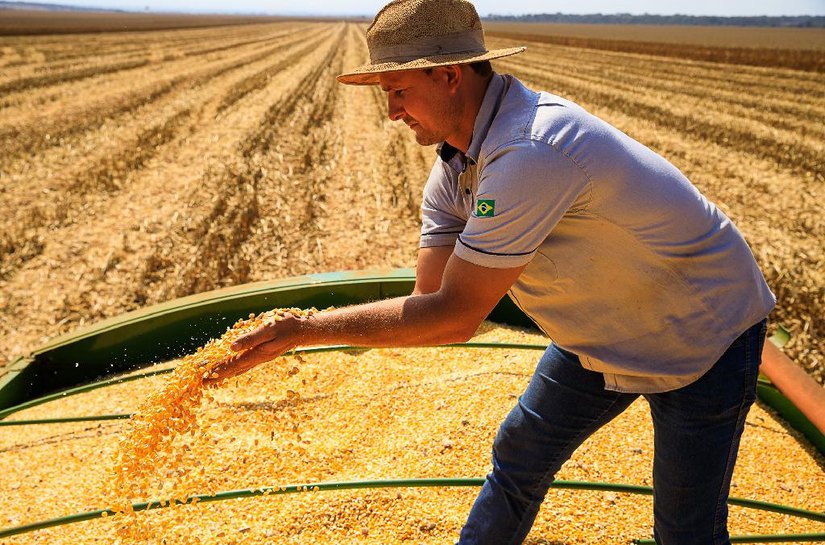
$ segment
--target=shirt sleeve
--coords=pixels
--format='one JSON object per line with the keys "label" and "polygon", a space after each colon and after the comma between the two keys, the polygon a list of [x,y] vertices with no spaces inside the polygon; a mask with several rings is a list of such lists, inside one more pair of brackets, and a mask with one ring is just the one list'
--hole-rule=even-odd
{"label": "shirt sleeve", "polygon": [[440,158],[436,160],[424,189],[421,209],[422,213],[422,227],[420,241],[420,247],[452,246],[464,228],[467,218],[462,216],[456,201],[458,194],[457,174],[445,163]]}
{"label": "shirt sleeve", "polygon": [[584,171],[571,159],[545,142],[530,140],[521,140],[501,147],[487,157],[481,169],[475,206],[455,245],[455,254],[465,260],[478,265],[493,268],[509,268],[521,266],[530,262],[536,251],[560,220],[574,204],[579,205],[586,200],[590,190],[590,180]]}

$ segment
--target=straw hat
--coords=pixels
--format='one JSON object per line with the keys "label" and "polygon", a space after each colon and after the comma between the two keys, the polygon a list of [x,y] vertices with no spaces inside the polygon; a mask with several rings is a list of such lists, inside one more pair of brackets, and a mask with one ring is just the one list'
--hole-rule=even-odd
{"label": "straw hat", "polygon": [[356,68],[339,76],[338,81],[345,84],[362,85],[378,84],[378,73],[484,61],[520,53],[527,48],[523,47],[500,49],[490,51],[486,49],[481,22],[474,6],[466,0],[394,0],[385,6],[376,16],[366,33],[367,44],[370,52],[370,63]]}

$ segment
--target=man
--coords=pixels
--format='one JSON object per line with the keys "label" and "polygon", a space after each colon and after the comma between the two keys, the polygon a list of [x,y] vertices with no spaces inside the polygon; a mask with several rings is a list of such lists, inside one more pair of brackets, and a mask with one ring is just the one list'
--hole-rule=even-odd
{"label": "man", "polygon": [[493,74],[488,60],[521,52],[524,48],[487,51],[476,8],[464,0],[396,0],[381,10],[366,33],[372,62],[338,77],[345,84],[378,84],[387,94],[389,118],[407,123],[420,145],[438,144],[438,155],[424,192],[422,234],[413,295],[282,321],[251,333],[234,346],[247,351],[217,372],[221,378],[233,376],[300,345],[413,346],[467,341],[505,292],[553,339],[526,390],[501,427],[493,445],[493,467],[460,535],[461,544],[521,544],[557,471],[584,440],[643,394],[650,404],[655,431],[654,480],[654,534],[659,544],[728,544],[726,499],[745,416],[754,399],[758,364],[765,333],[765,319],[775,302],[744,240],[728,218],[702,196],[676,168],[644,146],[565,99],[528,90],[515,77]]}

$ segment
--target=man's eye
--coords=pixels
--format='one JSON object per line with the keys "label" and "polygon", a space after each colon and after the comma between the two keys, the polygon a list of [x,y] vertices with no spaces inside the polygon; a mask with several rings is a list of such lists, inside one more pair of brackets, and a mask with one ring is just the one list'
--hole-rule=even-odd
{"label": "man's eye", "polygon": [[403,97],[404,91],[403,89],[397,89],[399,90],[395,90],[394,93],[397,98],[399,98]]}

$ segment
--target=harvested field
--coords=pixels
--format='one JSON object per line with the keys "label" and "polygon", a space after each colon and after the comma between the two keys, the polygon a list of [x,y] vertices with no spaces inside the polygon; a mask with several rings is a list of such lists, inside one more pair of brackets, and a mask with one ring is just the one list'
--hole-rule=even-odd
{"label": "harvested field", "polygon": [[[177,437],[167,455],[151,466],[157,476],[146,494],[155,498],[265,486],[374,479],[483,476],[489,468],[489,447],[499,424],[532,374],[537,352],[511,349],[423,348],[336,352],[283,358],[259,367],[210,394],[196,412],[197,433]],[[281,543],[432,544],[453,543],[478,490],[474,488],[402,488],[398,489],[315,492],[199,504],[138,513],[119,534],[129,536],[127,543],[233,544]],[[23,524],[108,506],[104,491],[112,484],[111,461],[129,423],[114,422],[29,425],[0,432],[0,464],[14,475],[0,484],[0,527]],[[749,415],[737,469],[734,473],[732,495],[821,511],[825,510],[825,461],[765,408],[756,405]],[[651,498],[612,492],[551,490],[527,544],[623,544],[651,535]],[[587,441],[561,470],[559,479],[650,485],[653,439],[648,407],[642,399]],[[134,412],[144,397],[165,387],[167,376],[156,376],[51,402],[14,415],[15,420]],[[122,515],[16,536],[4,544],[116,543]],[[732,506],[729,528],[733,534],[754,534],[822,532],[821,522]],[[484,323],[475,337],[480,342],[542,343],[540,335]]]}

